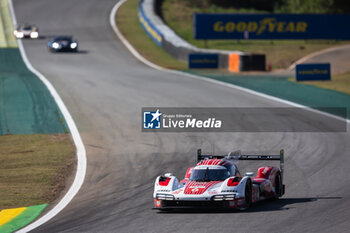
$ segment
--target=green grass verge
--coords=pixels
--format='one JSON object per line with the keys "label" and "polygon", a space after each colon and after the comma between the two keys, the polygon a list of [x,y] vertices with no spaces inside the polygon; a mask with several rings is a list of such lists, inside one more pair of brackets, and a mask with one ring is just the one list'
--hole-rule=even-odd
{"label": "green grass verge", "polygon": [[12,22],[11,15],[9,8],[9,4],[8,0],[0,0],[0,47],[11,48],[13,48],[18,47],[16,39],[14,35],[13,34],[14,30],[14,26]]}
{"label": "green grass verge", "polygon": [[164,0],[162,9],[164,20],[177,34],[190,43],[198,47],[204,48],[228,50],[235,50],[266,54],[267,63],[270,63],[274,69],[283,69],[289,67],[292,63],[305,56],[313,52],[337,45],[349,43],[349,41],[321,40],[249,40],[195,40],[193,36],[193,28],[192,17],[193,13],[219,13],[248,12],[252,13],[252,11],[248,9],[239,10],[232,8],[215,7],[215,5],[205,7],[205,6],[196,7],[196,4],[183,0]]}
{"label": "green grass verge", "polygon": [[129,0],[121,6],[119,10],[117,15],[116,20],[117,25],[121,32],[126,38],[140,54],[153,63],[157,64],[166,68],[173,69],[187,69],[187,64],[174,58],[157,45],[152,39],[150,39],[141,26],[139,22],[137,17],[138,7],[138,0]]}
{"label": "green grass verge", "polygon": [[37,134],[33,135],[8,135],[0,136],[0,209],[22,207],[36,205],[44,203],[48,203],[54,200],[65,186],[66,178],[72,173],[75,162],[75,148],[72,142],[70,134],[60,134],[52,135]]}

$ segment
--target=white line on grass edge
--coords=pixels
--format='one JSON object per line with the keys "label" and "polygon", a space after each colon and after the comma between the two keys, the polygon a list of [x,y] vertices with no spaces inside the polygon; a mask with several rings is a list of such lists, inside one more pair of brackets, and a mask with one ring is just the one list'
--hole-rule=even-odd
{"label": "white line on grass edge", "polygon": [[119,30],[116,24],[115,19],[117,12],[121,5],[128,0],[122,0],[116,3],[111,11],[110,16],[110,23],[115,33],[127,49],[139,60],[143,63],[152,68],[162,71],[174,74],[185,76],[196,79],[213,83],[235,89],[271,100],[289,105],[300,108],[304,108],[310,111],[340,120],[344,120],[348,123],[350,123],[350,120],[328,113],[324,112],[299,104],[272,96],[258,92],[242,87],[216,80],[201,76],[197,75],[190,74],[174,70],[167,69],[159,66],[149,61],[142,56],[128,41],[122,34]]}
{"label": "white line on grass edge", "polygon": [[338,50],[339,50],[350,47],[349,46],[348,44],[346,45],[341,45],[334,47],[329,48],[319,51],[317,51],[306,56],[301,58],[292,64],[287,70],[292,71],[294,68],[295,70],[296,65],[303,63],[308,60],[316,56],[321,55],[325,53],[332,52]]}
{"label": "white line on grass edge", "polygon": [[[51,219],[59,213],[62,209],[66,207],[73,198],[78,192],[83,183],[85,177],[86,169],[86,153],[85,148],[80,135],[73,119],[64,103],[60,97],[51,83],[38,71],[32,66],[27,57],[21,40],[17,40],[17,41],[22,58],[28,69],[36,75],[46,86],[56,102],[62,113],[66,121],[72,135],[74,143],[76,147],[77,159],[77,169],[74,181],[72,185],[64,196],[55,207],[34,222],[19,230],[18,233],[22,233],[30,231],[38,227]],[[14,10],[12,0],[8,0],[13,23],[17,24]]]}

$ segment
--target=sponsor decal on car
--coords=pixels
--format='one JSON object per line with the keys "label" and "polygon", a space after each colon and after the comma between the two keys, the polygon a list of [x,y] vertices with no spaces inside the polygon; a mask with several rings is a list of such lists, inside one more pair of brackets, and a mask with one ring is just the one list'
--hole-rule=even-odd
{"label": "sponsor decal on car", "polygon": [[218,192],[216,191],[209,191],[208,194],[218,194]]}
{"label": "sponsor decal on car", "polygon": [[197,192],[202,193],[203,193],[203,190],[207,187],[203,186],[192,186],[188,188],[188,192],[197,193]]}
{"label": "sponsor decal on car", "polygon": [[183,189],[180,189],[173,191],[172,194],[178,194],[183,191]]}

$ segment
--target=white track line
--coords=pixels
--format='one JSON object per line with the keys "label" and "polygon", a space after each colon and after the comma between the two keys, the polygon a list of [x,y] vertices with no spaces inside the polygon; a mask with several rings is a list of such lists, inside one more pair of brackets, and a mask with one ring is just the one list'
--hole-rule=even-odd
{"label": "white track line", "polygon": [[142,56],[127,40],[122,34],[119,30],[116,24],[115,19],[117,12],[121,5],[128,0],[122,0],[115,4],[115,5],[111,11],[110,16],[110,23],[115,33],[127,49],[139,60],[143,63],[152,68],[162,71],[174,74],[185,76],[199,80],[205,81],[213,83],[242,91],[248,93],[271,100],[289,105],[295,107],[300,108],[304,108],[310,111],[340,120],[344,120],[348,123],[350,123],[350,120],[331,114],[324,112],[299,104],[286,100],[265,94],[258,92],[232,84],[223,82],[205,77],[200,76],[186,73],[174,70],[166,69],[155,64],[149,61]]}
{"label": "white track line", "polygon": [[[23,61],[24,61],[28,69],[36,75],[46,86],[56,102],[62,113],[66,121],[72,135],[74,143],[76,147],[77,159],[77,169],[74,181],[72,185],[64,196],[55,207],[34,222],[19,230],[18,233],[22,233],[30,231],[36,228],[45,223],[51,219],[59,213],[62,209],[66,207],[73,198],[78,192],[83,183],[85,177],[87,164],[86,159],[86,153],[85,148],[80,135],[73,119],[64,103],[51,83],[38,71],[32,66],[28,59],[21,40],[17,40],[17,41]],[[12,0],[8,0],[13,22],[15,24],[17,24],[14,10]]]}

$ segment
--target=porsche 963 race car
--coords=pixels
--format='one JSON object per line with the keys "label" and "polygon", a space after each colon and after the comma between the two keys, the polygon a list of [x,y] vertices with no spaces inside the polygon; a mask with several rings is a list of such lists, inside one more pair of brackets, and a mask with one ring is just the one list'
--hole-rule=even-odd
{"label": "porsche 963 race car", "polygon": [[[252,204],[265,199],[278,198],[282,196],[285,192],[285,185],[283,184],[284,150],[281,150],[279,155],[245,155],[238,151],[230,152],[228,156],[220,155],[202,155],[201,149],[198,149],[197,156],[197,166],[188,168],[183,180],[180,181],[170,173],[156,177],[153,196],[154,200],[155,209],[164,210],[183,208],[227,208],[245,210],[249,208]],[[280,160],[280,168],[274,167],[259,167],[255,177],[253,172],[248,172],[242,177],[237,166],[238,160]]]}
{"label": "porsche 963 race car", "polygon": [[39,32],[38,28],[34,25],[31,25],[21,24],[17,26],[13,33],[16,38],[16,39],[20,39],[25,38],[35,39],[39,38]]}

